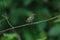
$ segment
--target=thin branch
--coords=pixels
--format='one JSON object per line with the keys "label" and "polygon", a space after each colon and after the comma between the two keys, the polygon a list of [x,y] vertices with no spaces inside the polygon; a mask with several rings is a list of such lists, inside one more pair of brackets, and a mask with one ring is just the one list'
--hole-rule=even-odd
{"label": "thin branch", "polygon": [[5,19],[1,19],[0,22],[1,24],[4,20],[5,22]]}
{"label": "thin branch", "polygon": [[4,17],[11,28],[12,27],[14,30],[13,26],[9,21],[7,15],[4,16],[3,14],[2,17]]}
{"label": "thin branch", "polygon": [[[49,21],[54,19],[60,16],[60,15],[57,15],[57,16],[50,18],[49,19],[36,22],[31,23],[18,26],[14,27],[15,30],[17,28],[26,26],[35,24],[39,24],[40,23]],[[7,29],[0,31],[0,33],[3,33],[9,30],[11,30],[14,28],[10,28],[8,29]]]}
{"label": "thin branch", "polygon": [[6,12],[4,17],[4,15],[2,15],[6,20],[9,25],[13,30],[12,30],[16,35],[17,33],[18,40],[21,40],[20,36],[18,34],[14,29],[14,25],[13,27],[12,24],[9,22]]}

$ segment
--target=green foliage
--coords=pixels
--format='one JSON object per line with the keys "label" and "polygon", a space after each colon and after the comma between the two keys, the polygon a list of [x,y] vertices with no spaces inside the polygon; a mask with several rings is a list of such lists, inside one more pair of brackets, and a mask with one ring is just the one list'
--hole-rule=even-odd
{"label": "green foliage", "polygon": [[53,6],[56,8],[60,8],[60,1],[53,1]]}
{"label": "green foliage", "polygon": [[46,24],[48,23],[45,22],[43,23],[41,23],[37,24],[37,29],[38,31],[42,31],[46,28]]}
{"label": "green foliage", "polygon": [[39,36],[41,37],[36,40],[46,40],[47,38],[47,36],[45,32],[41,32]]}
{"label": "green foliage", "polygon": [[28,6],[32,1],[33,0],[23,0],[24,6]]}
{"label": "green foliage", "polygon": [[[37,14],[39,17],[38,16],[39,20],[45,20],[51,17],[49,10],[46,8],[42,7],[42,8],[37,9],[37,13],[39,14]],[[43,17],[44,16],[46,17]]]}
{"label": "green foliage", "polygon": [[56,24],[50,29],[49,34],[51,36],[60,36],[60,30],[59,32],[60,28],[60,24]]}
{"label": "green foliage", "polygon": [[53,22],[58,23],[60,22],[60,16]]}
{"label": "green foliage", "polygon": [[0,0],[0,8],[5,8],[11,6],[12,2],[12,0]]}
{"label": "green foliage", "polygon": [[33,38],[31,34],[31,33],[28,28],[23,28],[22,32],[23,34],[23,38],[26,40],[33,40]]}
{"label": "green foliage", "polygon": [[[55,40],[55,36],[57,38],[58,36],[58,39],[56,40],[60,40],[60,16],[57,15],[60,15],[60,1],[58,0],[0,0],[0,28],[0,32],[3,30],[10,28],[11,28],[6,19],[1,16],[6,14],[5,13],[7,14],[8,20],[14,27],[16,27],[20,25],[21,25],[25,26],[22,24],[27,24],[28,23],[29,25],[29,22],[26,22],[27,18],[31,17],[32,19],[34,16],[34,20],[33,18],[32,22],[40,22],[42,23],[30,25],[23,27],[21,27],[14,30],[17,30],[17,32],[20,36],[21,34],[21,40],[47,40],[49,36],[49,39],[51,39]],[[9,32],[5,33],[3,33],[3,35],[0,35],[1,36],[0,39],[1,40],[18,40],[17,37],[17,35],[16,34],[11,32],[11,29]],[[54,17],[55,16],[59,16],[57,18],[53,20],[49,20],[48,22],[44,22],[47,20],[50,18]],[[1,21],[3,18],[4,20],[5,21]],[[41,22],[42,20],[43,22]],[[34,14],[36,15],[33,15]],[[12,33],[9,33],[10,32]]]}
{"label": "green foliage", "polygon": [[14,33],[5,33],[7,34],[4,33],[2,38],[0,39],[3,40],[17,40],[17,35]]}

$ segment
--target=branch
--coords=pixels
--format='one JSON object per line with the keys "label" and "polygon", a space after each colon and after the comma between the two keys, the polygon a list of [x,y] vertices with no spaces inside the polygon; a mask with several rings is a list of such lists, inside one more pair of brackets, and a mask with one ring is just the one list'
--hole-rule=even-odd
{"label": "branch", "polygon": [[5,21],[5,19],[1,19],[0,22],[0,23],[4,21]]}
{"label": "branch", "polygon": [[7,14],[1,16],[4,17],[11,28],[12,27],[14,29],[12,25],[9,21],[7,15]]}
{"label": "branch", "polygon": [[[15,30],[17,28],[26,26],[35,24],[39,24],[40,23],[49,21],[54,19],[60,16],[60,15],[57,15],[57,16],[50,18],[49,19],[40,21],[27,24],[25,24],[18,26],[14,27]],[[11,28],[7,29],[0,31],[0,33],[3,33],[9,30],[11,30],[14,28],[12,28]]]}
{"label": "branch", "polygon": [[18,34],[14,29],[14,25],[13,27],[12,24],[9,22],[6,12],[4,17],[4,15],[2,15],[6,20],[9,25],[13,30],[12,30],[16,35],[17,33],[18,40],[21,40],[20,36]]}

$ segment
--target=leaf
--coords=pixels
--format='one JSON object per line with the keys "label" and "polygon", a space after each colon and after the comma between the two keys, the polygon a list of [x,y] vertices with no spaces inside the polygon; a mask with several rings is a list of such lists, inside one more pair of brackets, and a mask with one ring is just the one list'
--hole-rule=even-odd
{"label": "leaf", "polygon": [[60,1],[56,1],[54,0],[52,3],[55,8],[60,8]]}
{"label": "leaf", "polygon": [[2,18],[2,14],[4,14],[3,10],[1,8],[0,11],[0,21]]}
{"label": "leaf", "polygon": [[35,25],[31,25],[33,26],[29,26],[29,28],[34,40],[35,40],[39,37],[39,33],[37,29],[37,26]]}
{"label": "leaf", "polygon": [[60,18],[58,19],[57,19],[53,22],[58,23],[60,22]]}
{"label": "leaf", "polygon": [[36,13],[37,11],[37,18],[40,18],[37,20],[41,21],[39,20],[46,20],[51,17],[51,15],[48,9],[43,7],[38,9],[37,9]]}
{"label": "leaf", "polygon": [[28,6],[32,1],[33,0],[23,0],[23,2],[24,6]]}
{"label": "leaf", "polygon": [[34,0],[41,5],[43,4],[42,0]]}
{"label": "leaf", "polygon": [[0,3],[0,8],[4,8],[8,7],[12,4],[12,0],[1,0]]}
{"label": "leaf", "polygon": [[14,33],[10,33],[6,34],[4,33],[1,39],[2,40],[11,40],[15,39],[16,40],[17,39],[17,35]]}
{"label": "leaf", "polygon": [[56,20],[52,21],[55,23],[59,23],[60,21],[60,15]]}
{"label": "leaf", "polygon": [[60,28],[60,24],[55,24],[49,31],[49,33],[48,31],[49,36],[59,36],[60,34],[60,30],[59,32]]}
{"label": "leaf", "polygon": [[8,15],[10,21],[12,24],[13,25],[21,25],[25,23],[26,23],[26,19],[32,14],[32,12],[22,8],[16,9],[12,8],[10,11],[9,17]]}
{"label": "leaf", "polygon": [[41,32],[38,39],[36,40],[46,40],[47,38],[47,36],[45,32]]}
{"label": "leaf", "polygon": [[4,29],[10,28],[6,20],[5,20],[1,22],[0,25],[0,31]]}
{"label": "leaf", "polygon": [[22,35],[24,40],[33,40],[33,38],[31,34],[31,33],[27,27],[24,27],[22,30]]}
{"label": "leaf", "polygon": [[[20,9],[11,9],[10,12],[9,17],[8,15],[10,22],[13,24],[11,25],[16,25],[18,21],[20,21],[20,22],[24,20],[21,20],[22,18],[23,16],[25,18],[23,14],[23,10],[22,9],[22,13]],[[19,19],[20,19],[20,20],[19,20]]]}
{"label": "leaf", "polygon": [[37,30],[40,32],[44,30],[47,24],[47,22],[43,22],[38,24],[37,25]]}

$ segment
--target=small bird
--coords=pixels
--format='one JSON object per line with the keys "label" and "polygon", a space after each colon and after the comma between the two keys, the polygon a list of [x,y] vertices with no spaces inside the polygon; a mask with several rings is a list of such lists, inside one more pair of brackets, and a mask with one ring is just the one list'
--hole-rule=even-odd
{"label": "small bird", "polygon": [[27,19],[26,22],[28,22],[28,23],[33,21],[34,19],[35,14],[30,15]]}

